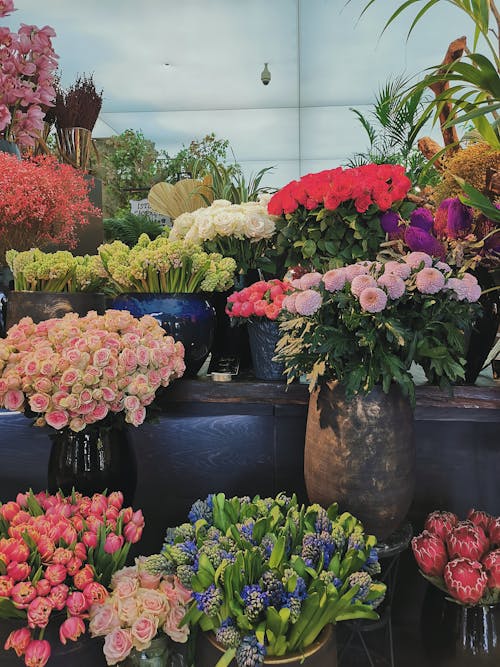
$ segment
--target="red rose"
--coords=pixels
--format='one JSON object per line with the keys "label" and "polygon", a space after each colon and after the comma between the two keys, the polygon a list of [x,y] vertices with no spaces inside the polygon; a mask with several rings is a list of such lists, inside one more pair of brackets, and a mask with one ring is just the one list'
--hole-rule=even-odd
{"label": "red rose", "polygon": [[429,576],[441,576],[445,566],[448,561],[448,556],[445,544],[440,537],[428,531],[423,530],[422,534],[413,538],[411,544],[414,555],[420,570],[425,574]]}
{"label": "red rose", "polygon": [[482,561],[484,567],[487,573],[488,581],[488,587],[494,589],[500,589],[500,549],[495,549],[497,550],[492,551],[485,556]]}
{"label": "red rose", "polygon": [[425,529],[441,537],[441,539],[446,540],[447,536],[451,533],[453,529],[458,523],[458,518],[454,513],[445,511],[434,511],[427,516],[424,526]]}
{"label": "red rose", "polygon": [[488,534],[490,541],[491,546],[500,546],[500,517],[492,517],[489,524],[488,529]]}
{"label": "red rose", "polygon": [[486,534],[488,533],[488,529],[490,521],[493,517],[489,514],[483,511],[471,509],[467,515],[467,519],[477,526],[481,527]]}
{"label": "red rose", "polygon": [[444,569],[444,579],[448,590],[452,597],[464,604],[477,604],[482,597],[487,587],[488,581],[487,573],[480,562],[464,558],[458,558],[449,562]]}
{"label": "red rose", "polygon": [[463,557],[473,560],[480,560],[483,555],[489,548],[489,542],[482,528],[473,524],[466,522],[460,522],[447,537],[447,543],[450,559]]}

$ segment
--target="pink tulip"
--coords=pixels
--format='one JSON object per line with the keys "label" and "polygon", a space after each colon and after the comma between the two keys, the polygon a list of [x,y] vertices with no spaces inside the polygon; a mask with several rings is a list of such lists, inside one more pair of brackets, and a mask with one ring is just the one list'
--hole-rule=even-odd
{"label": "pink tulip", "polygon": [[89,606],[87,600],[82,592],[77,591],[69,594],[66,601],[66,606],[70,615],[74,616],[78,616],[84,614],[87,610]]}
{"label": "pink tulip", "polygon": [[26,649],[31,641],[31,632],[28,627],[23,627],[23,628],[13,631],[8,636],[4,646],[5,650],[13,649],[16,653],[19,658],[25,653]]}
{"label": "pink tulip", "polygon": [[106,538],[104,546],[104,551],[109,554],[113,554],[117,551],[123,546],[124,540],[124,536],[113,534],[115,533],[110,533]]}
{"label": "pink tulip", "polygon": [[88,564],[80,570],[74,575],[73,580],[75,585],[79,590],[83,590],[87,584],[93,581],[95,577],[93,568]]}
{"label": "pink tulip", "polygon": [[59,634],[60,640],[62,644],[66,644],[68,639],[72,641],[76,641],[85,631],[85,624],[81,617],[75,616],[71,616],[62,623],[59,630]]}
{"label": "pink tulip", "polygon": [[51,654],[51,650],[49,642],[46,640],[32,640],[27,647],[25,653],[25,665],[28,667],[44,667],[47,663]]}

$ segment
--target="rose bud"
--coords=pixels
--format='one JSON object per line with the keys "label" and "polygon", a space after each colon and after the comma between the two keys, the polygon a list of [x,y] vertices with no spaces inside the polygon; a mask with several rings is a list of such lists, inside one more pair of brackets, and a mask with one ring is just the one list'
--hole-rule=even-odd
{"label": "rose bud", "polygon": [[480,527],[488,535],[488,529],[490,521],[493,517],[489,514],[483,511],[471,509],[467,515],[467,519],[475,525]]}
{"label": "rose bud", "polygon": [[87,601],[83,593],[77,591],[69,594],[66,601],[66,606],[71,616],[77,616],[81,615],[86,612],[89,606]]}
{"label": "rose bud", "polygon": [[487,573],[488,579],[488,587],[494,589],[500,589],[500,549],[495,549],[497,550],[492,551],[485,556],[482,561],[484,567]]}
{"label": "rose bud", "polygon": [[50,643],[46,640],[32,640],[27,647],[25,653],[25,665],[28,667],[45,667],[50,657],[51,652]]}
{"label": "rose bud", "polygon": [[23,628],[13,631],[8,636],[4,646],[5,650],[13,649],[16,653],[19,658],[25,653],[26,649],[29,644],[31,640],[31,633],[28,627],[23,627]]}
{"label": "rose bud", "polygon": [[87,584],[93,581],[95,577],[93,569],[88,563],[80,570],[74,575],[73,580],[75,585],[79,590],[83,590]]}
{"label": "rose bud", "polygon": [[490,521],[488,528],[488,533],[490,541],[491,546],[500,546],[500,517],[493,517]]}
{"label": "rose bud", "polygon": [[445,544],[442,539],[433,533],[423,530],[422,534],[413,538],[411,544],[414,555],[420,570],[425,574],[429,576],[441,576],[445,566],[448,561],[448,556]]}
{"label": "rose bud", "polygon": [[48,623],[50,615],[53,609],[53,605],[49,598],[45,597],[37,597],[28,605],[27,616],[29,627],[33,628],[37,627],[41,628],[45,628]]}
{"label": "rose bud", "polygon": [[425,529],[439,536],[445,541],[447,536],[459,522],[457,515],[451,512],[445,511],[434,511],[427,516],[424,526]]}
{"label": "rose bud", "polygon": [[109,554],[113,554],[117,551],[123,546],[124,540],[124,536],[113,534],[115,533],[110,533],[106,538],[104,546],[104,551]]}
{"label": "rose bud", "polygon": [[448,552],[451,560],[457,558],[467,558],[471,560],[480,560],[484,553],[488,550],[489,542],[482,528],[470,523],[460,522],[448,536],[447,541]]}
{"label": "rose bud", "polygon": [[448,590],[452,597],[464,604],[477,604],[482,597],[487,587],[488,578],[485,570],[480,562],[464,558],[458,558],[449,562],[444,569],[444,580]]}
{"label": "rose bud", "polygon": [[48,565],[45,571],[45,577],[51,584],[53,586],[63,583],[65,580],[67,575],[67,571],[65,566],[61,564],[56,563],[54,564]]}
{"label": "rose bud", "polygon": [[59,634],[60,640],[62,644],[66,644],[68,639],[74,641],[76,641],[85,631],[85,626],[84,622],[81,617],[75,616],[71,616],[62,623],[59,630]]}

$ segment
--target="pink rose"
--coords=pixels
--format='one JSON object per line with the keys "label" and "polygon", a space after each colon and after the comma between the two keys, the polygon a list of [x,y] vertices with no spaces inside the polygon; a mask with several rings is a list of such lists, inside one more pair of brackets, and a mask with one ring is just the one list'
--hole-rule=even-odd
{"label": "pink rose", "polygon": [[24,395],[22,391],[16,390],[8,390],[3,398],[4,406],[7,410],[16,411],[20,409],[24,402]]}
{"label": "pink rose", "polygon": [[170,575],[165,577],[160,584],[160,589],[166,596],[170,604],[174,605],[178,603],[185,605],[192,599],[192,592],[184,587],[175,575]]}
{"label": "pink rose", "polygon": [[13,649],[18,657],[21,657],[25,652],[32,638],[29,628],[23,626],[23,628],[13,631],[8,636],[4,646],[5,650]]}
{"label": "pink rose", "polygon": [[429,576],[441,576],[445,566],[448,561],[448,556],[445,544],[439,536],[424,530],[420,535],[413,538],[411,542],[412,549],[419,568],[425,574]]}
{"label": "pink rose", "polygon": [[463,604],[477,604],[485,592],[488,582],[487,574],[481,563],[476,561],[465,558],[457,558],[449,562],[444,569],[444,579],[448,590],[452,597],[458,600]]}
{"label": "pink rose", "polygon": [[186,612],[185,608],[183,606],[177,605],[172,607],[167,616],[165,622],[162,627],[163,632],[169,636],[174,641],[180,643],[184,643],[187,641],[189,634],[189,624],[179,627],[182,620]]}
{"label": "pink rose", "polygon": [[129,625],[131,626],[138,616],[139,612],[138,603],[135,597],[128,597],[123,599],[118,598],[117,612],[120,620],[122,624]]}
{"label": "pink rose", "polygon": [[48,425],[58,430],[64,428],[68,423],[68,415],[65,411],[61,410],[54,410],[56,411],[47,412],[45,416],[46,421]]}
{"label": "pink rose", "polygon": [[27,616],[28,624],[30,628],[45,628],[48,623],[50,615],[53,609],[53,603],[46,597],[37,597],[28,605]]}
{"label": "pink rose", "polygon": [[156,636],[158,628],[159,619],[145,616],[139,616],[134,622],[131,628],[131,636],[134,647],[138,650],[143,650],[149,646],[152,639]]}
{"label": "pink rose", "polygon": [[139,407],[138,409],[131,412],[127,412],[125,420],[132,425],[137,427],[141,425],[144,421],[146,416],[146,411],[144,407]]}
{"label": "pink rose", "polygon": [[92,637],[100,636],[109,634],[113,630],[120,627],[120,620],[116,611],[112,603],[106,603],[102,604],[92,605],[90,613],[89,631]]}
{"label": "pink rose", "polygon": [[129,654],[133,646],[130,630],[118,628],[105,637],[103,651],[108,665],[114,665],[124,660]]}
{"label": "pink rose", "polygon": [[116,581],[115,589],[115,593],[120,599],[124,599],[133,596],[137,591],[139,586],[138,581],[136,577],[124,577]]}
{"label": "pink rose", "polygon": [[68,639],[72,641],[76,641],[85,631],[85,624],[82,618],[75,616],[71,616],[64,621],[61,625],[59,630],[59,634],[60,640],[62,644],[66,644]]}
{"label": "pink rose", "polygon": [[156,590],[144,589],[139,589],[136,597],[139,604],[144,613],[156,616],[164,615],[167,611],[168,602],[165,596],[160,592]]}

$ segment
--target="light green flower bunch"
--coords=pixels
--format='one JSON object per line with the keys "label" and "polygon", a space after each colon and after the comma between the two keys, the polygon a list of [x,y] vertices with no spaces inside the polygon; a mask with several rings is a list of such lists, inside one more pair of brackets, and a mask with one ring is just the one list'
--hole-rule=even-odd
{"label": "light green flower bunch", "polygon": [[183,240],[170,240],[165,236],[161,236],[152,241],[144,233],[133,248],[129,248],[119,241],[101,246],[99,250],[99,255],[111,281],[115,283],[116,292],[187,293],[203,291],[222,291],[232,288],[236,266],[235,260],[216,253],[207,254],[199,245]]}

